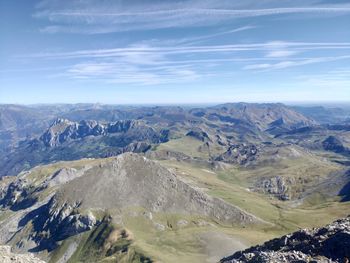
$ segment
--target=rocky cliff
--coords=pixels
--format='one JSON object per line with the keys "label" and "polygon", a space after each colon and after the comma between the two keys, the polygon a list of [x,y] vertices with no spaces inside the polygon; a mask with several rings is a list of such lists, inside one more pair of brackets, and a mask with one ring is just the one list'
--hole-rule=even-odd
{"label": "rocky cliff", "polygon": [[0,160],[0,176],[9,175],[14,175],[22,171],[33,167],[39,164],[44,164],[64,160],[75,160],[88,157],[108,157],[117,155],[126,152],[145,152],[150,149],[152,145],[167,141],[169,133],[168,129],[157,129],[147,125],[144,121],[131,120],[127,120],[108,123],[102,123],[95,121],[87,121],[73,122],[66,119],[57,118],[52,124],[42,135],[37,138],[21,142],[18,147],[7,153]]}

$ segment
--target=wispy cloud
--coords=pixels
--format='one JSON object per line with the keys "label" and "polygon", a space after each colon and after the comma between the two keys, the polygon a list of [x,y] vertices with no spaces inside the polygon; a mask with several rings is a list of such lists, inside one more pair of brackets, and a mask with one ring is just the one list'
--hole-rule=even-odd
{"label": "wispy cloud", "polygon": [[[280,45],[276,45],[275,41],[271,42],[246,44],[222,45],[192,46],[176,46],[162,47],[143,45],[136,45],[120,48],[85,50],[81,50],[70,52],[61,52],[39,53],[27,56],[25,57],[52,59],[63,59],[84,58],[129,57],[135,56],[147,61],[147,56],[158,56],[182,54],[214,53],[221,53],[252,51],[263,51],[270,52],[270,57],[284,57],[282,56],[276,56],[276,52],[280,52]],[[289,54],[309,50],[319,50],[328,49],[341,50],[350,49],[350,43],[321,43],[289,42],[277,42],[279,43],[283,43],[283,47],[288,49]]]}
{"label": "wispy cloud", "polygon": [[68,70],[58,76],[75,79],[103,81],[109,83],[126,83],[142,85],[149,85],[171,83],[191,82],[218,74],[222,71],[217,69],[221,67],[229,68],[234,64],[238,69],[260,71],[277,70],[319,63],[350,59],[349,55],[340,55],[328,56],[321,55],[305,57],[292,56],[301,52],[306,53],[317,50],[333,50],[340,51],[350,49],[350,43],[317,43],[270,41],[272,42],[228,45],[184,46],[167,46],[159,47],[143,44],[133,45],[126,47],[107,49],[79,50],[70,52],[61,52],[33,54],[26,58],[45,60],[64,60],[69,64]]}
{"label": "wispy cloud", "polygon": [[68,78],[93,81],[102,81],[108,83],[124,83],[142,85],[155,85],[157,84],[189,82],[196,80],[201,77],[203,77],[203,71],[199,74],[190,65],[168,66],[156,66],[146,67],[128,63],[120,62],[96,62],[92,61],[90,62],[74,64],[64,73],[59,76],[70,77]]}
{"label": "wispy cloud", "polygon": [[288,57],[296,54],[300,52],[296,51],[288,50],[272,50],[267,53],[266,57],[278,58],[283,57]]}
{"label": "wispy cloud", "polygon": [[194,0],[180,1],[156,1],[146,4],[142,1],[135,1],[131,4],[130,1],[66,1],[65,2],[53,0],[42,2],[33,16],[39,19],[44,19],[52,23],[40,29],[43,32],[54,33],[61,32],[94,34],[135,30],[148,30],[168,28],[195,27],[209,25],[213,25],[234,19],[250,17],[281,15],[290,14],[335,15],[350,14],[350,4],[325,5],[315,4],[316,1],[305,0],[303,5],[300,1],[296,1],[297,4],[291,5],[289,1],[261,1],[262,4],[258,5],[252,1],[244,1],[245,4],[235,3],[238,1],[216,1],[212,0],[202,1]]}
{"label": "wispy cloud", "polygon": [[196,37],[190,37],[182,39],[178,39],[174,41],[174,42],[178,44],[182,44],[191,45],[200,43],[210,39],[216,38],[222,36],[231,34],[235,33],[249,30],[257,28],[257,26],[253,26],[249,25],[248,26],[244,26],[240,27],[230,30],[213,34],[209,34]]}
{"label": "wispy cloud", "polygon": [[283,69],[287,68],[292,67],[302,66],[311,64],[328,62],[340,60],[350,59],[350,56],[338,56],[334,57],[319,57],[301,60],[299,61],[290,61],[290,60],[278,62],[279,63],[265,63],[248,65],[244,67],[243,68],[243,69],[248,70],[270,70]]}
{"label": "wispy cloud", "polygon": [[[192,90],[197,92],[188,93],[210,98],[217,96],[216,89],[221,86],[226,90],[219,96],[226,97],[230,93],[235,99],[234,85],[242,94],[259,91],[257,98],[276,95],[277,87],[288,87],[313,92],[312,86],[321,87],[336,85],[347,91],[349,84],[349,71],[330,72],[330,69],[348,66],[350,59],[350,38],[347,22],[350,16],[350,0],[149,0],[38,0],[19,7],[13,14],[18,23],[11,23],[12,18],[3,17],[8,26],[0,29],[4,38],[10,40],[5,43],[0,72],[7,91],[29,87],[38,98],[51,87],[70,97],[72,87],[79,87],[79,95],[86,89],[94,98],[99,95],[94,86],[107,91],[118,90],[121,98],[124,90],[136,94],[136,90],[147,96],[151,93],[158,94],[175,86],[174,95],[179,87],[185,92]],[[14,10],[12,4],[4,4],[8,11]],[[18,19],[24,15],[27,19]],[[306,74],[297,79],[299,74]],[[203,88],[203,93],[196,91]]]}

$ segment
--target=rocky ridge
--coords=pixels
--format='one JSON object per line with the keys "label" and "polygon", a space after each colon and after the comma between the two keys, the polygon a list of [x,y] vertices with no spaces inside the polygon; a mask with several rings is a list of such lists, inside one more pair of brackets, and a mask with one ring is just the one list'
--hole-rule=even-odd
{"label": "rocky ridge", "polygon": [[249,248],[243,251],[237,252],[231,256],[228,257],[221,260],[222,263],[234,263],[257,262],[272,262],[277,263],[290,262],[307,263],[305,262],[326,263],[336,263],[349,262],[350,256],[350,215],[349,217],[337,220],[330,224],[324,227],[311,229],[303,229],[288,235],[265,242],[264,244]]}
{"label": "rocky ridge", "polygon": [[115,156],[125,152],[146,152],[155,144],[159,144],[168,140],[169,133],[168,129],[154,128],[142,121],[134,120],[126,120],[109,123],[102,123],[95,121],[87,121],[73,122],[66,119],[58,119],[39,137],[21,142],[18,146],[4,156],[0,161],[0,176],[15,175],[24,170],[27,170],[39,164],[43,164],[65,160],[75,160],[83,158],[92,157],[97,158]]}
{"label": "rocky ridge", "polygon": [[234,163],[242,165],[246,164],[255,160],[258,156],[258,149],[255,145],[251,144],[238,144],[234,145],[230,145],[226,152],[214,159],[217,161],[221,161],[229,163]]}
{"label": "rocky ridge", "polygon": [[[253,215],[221,199],[209,196],[200,189],[191,185],[167,168],[138,154],[125,153],[116,157],[102,160],[96,163],[79,168],[61,168],[40,179],[29,172],[23,173],[16,178],[8,177],[12,181],[2,184],[0,194],[1,212],[10,213],[16,212],[8,222],[0,225],[0,243],[14,245],[19,252],[32,251],[38,252],[46,250],[50,252],[57,248],[60,242],[68,238],[98,227],[102,219],[95,214],[95,212],[112,211],[119,215],[123,209],[136,208],[141,208],[148,213],[171,213],[187,215],[195,215],[226,224],[243,226],[251,224],[260,224],[265,222]],[[154,226],[157,230],[157,221]]]}
{"label": "rocky ridge", "polygon": [[211,197],[195,187],[186,183],[179,177],[172,172],[157,163],[137,154],[125,153],[100,166],[96,166],[90,169],[82,176],[63,186],[58,193],[69,203],[74,202],[81,202],[81,207],[90,209],[97,208],[111,209],[115,207],[121,208],[126,207],[142,207],[152,212],[167,212],[189,214],[196,214],[210,217],[222,222],[233,224],[244,224],[248,223],[261,222],[258,218],[220,199]]}
{"label": "rocky ridge", "polygon": [[[94,120],[85,120],[78,122],[72,122],[66,119],[57,118],[47,130],[39,139],[48,147],[54,147],[59,145],[67,141],[72,140],[81,139],[88,136],[100,136],[110,134],[121,133],[125,133],[131,130],[140,133],[140,136],[145,138],[148,137],[157,137],[157,132],[152,128],[144,124],[143,122],[135,120],[126,120],[109,123],[100,123]],[[157,139],[161,142],[163,140],[160,138]]]}
{"label": "rocky ridge", "polygon": [[272,124],[272,126],[276,126],[282,127],[287,129],[305,126],[310,126],[316,124],[316,122],[309,118],[280,103],[275,104],[267,103],[260,104],[254,103],[227,103],[208,108],[205,112],[205,114],[216,114],[216,116],[222,120],[229,121],[228,117],[230,117],[231,122],[244,122],[249,123],[255,125],[258,129],[263,130],[270,129]]}

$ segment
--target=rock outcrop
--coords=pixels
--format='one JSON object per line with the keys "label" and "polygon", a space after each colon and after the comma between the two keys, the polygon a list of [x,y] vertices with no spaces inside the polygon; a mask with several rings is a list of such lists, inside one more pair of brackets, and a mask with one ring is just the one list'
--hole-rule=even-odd
{"label": "rock outcrop", "polygon": [[10,246],[0,246],[0,262],[5,263],[45,263],[45,261],[43,261],[37,258],[32,254],[17,254],[12,252]]}
{"label": "rock outcrop", "polygon": [[80,203],[65,203],[60,201],[55,194],[48,203],[28,213],[19,223],[21,225],[26,225],[30,220],[36,232],[32,234],[32,238],[38,246],[37,246],[36,250],[41,250],[46,249],[49,251],[57,247],[57,242],[91,229],[100,223],[91,212],[82,213],[79,209]]}
{"label": "rock outcrop", "polygon": [[1,193],[2,198],[0,200],[0,207],[8,207],[12,210],[17,211],[15,210],[23,209],[29,207],[35,203],[36,202],[36,198],[32,195],[32,193],[40,189],[35,189],[30,183],[29,181],[24,178],[18,178],[18,179],[12,182],[6,187],[2,190],[2,195]]}
{"label": "rock outcrop", "polygon": [[22,171],[27,170],[39,164],[45,164],[62,160],[75,160],[85,158],[101,158],[113,156],[129,151],[138,153],[148,151],[153,145],[168,141],[169,134],[169,130],[157,127],[151,127],[143,121],[137,120],[126,120],[108,123],[104,123],[95,121],[86,121],[74,122],[64,119],[57,119],[40,137],[21,142],[20,144],[0,160],[0,176],[16,175]]}
{"label": "rock outcrop", "polygon": [[266,263],[271,262],[277,263],[292,262],[307,263],[305,262],[336,263],[349,262],[350,256],[350,217],[338,220],[324,227],[311,229],[312,230],[304,229],[267,242],[262,245],[257,246],[241,251],[221,260],[222,263],[233,263],[256,262]]}
{"label": "rock outcrop", "polygon": [[[275,176],[271,177],[264,177],[258,180],[257,181],[255,185],[255,189],[264,193],[267,194],[271,195],[281,200],[289,200],[290,198],[289,194],[288,193],[288,183],[286,181],[286,179],[280,176]],[[287,180],[290,181],[290,179]]]}
{"label": "rock outcrop", "polygon": [[[78,122],[72,122],[68,120],[58,118],[60,119],[55,120],[51,126],[47,130],[39,139],[48,147],[53,147],[58,146],[67,141],[81,139],[90,136],[98,136],[110,134],[121,133],[125,133],[131,130],[137,131],[141,137],[147,138],[154,137],[155,140],[157,136],[159,142],[166,140],[166,134],[157,135],[159,134],[152,128],[144,124],[143,122],[135,120],[127,120],[119,121],[111,123],[100,123],[96,121],[92,120],[85,120]],[[165,138],[160,138],[164,135]]]}
{"label": "rock outcrop", "polygon": [[235,145],[231,145],[226,152],[222,154],[215,159],[217,161],[222,161],[224,162],[238,164],[243,165],[255,160],[257,157],[258,153],[258,149],[255,145],[251,144],[237,144]]}

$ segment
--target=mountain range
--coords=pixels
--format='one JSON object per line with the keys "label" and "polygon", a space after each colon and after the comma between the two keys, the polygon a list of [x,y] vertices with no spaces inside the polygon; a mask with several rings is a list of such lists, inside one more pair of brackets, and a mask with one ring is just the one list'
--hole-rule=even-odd
{"label": "mountain range", "polygon": [[[21,258],[49,262],[220,262],[281,262],[311,258],[315,261],[342,262],[349,254],[322,253],[314,249],[300,250],[299,245],[311,240],[322,248],[319,231],[290,233],[301,228],[320,227],[349,214],[350,202],[350,113],[348,108],[319,106],[289,106],[279,103],[229,103],[213,106],[123,106],[92,104],[23,105],[0,105],[0,245],[4,245],[0,257],[11,255]],[[335,233],[332,225],[326,227],[325,242],[348,242],[348,219],[334,223],[339,231]],[[270,239],[285,236],[260,245]],[[281,246],[283,240],[291,240]]]}

